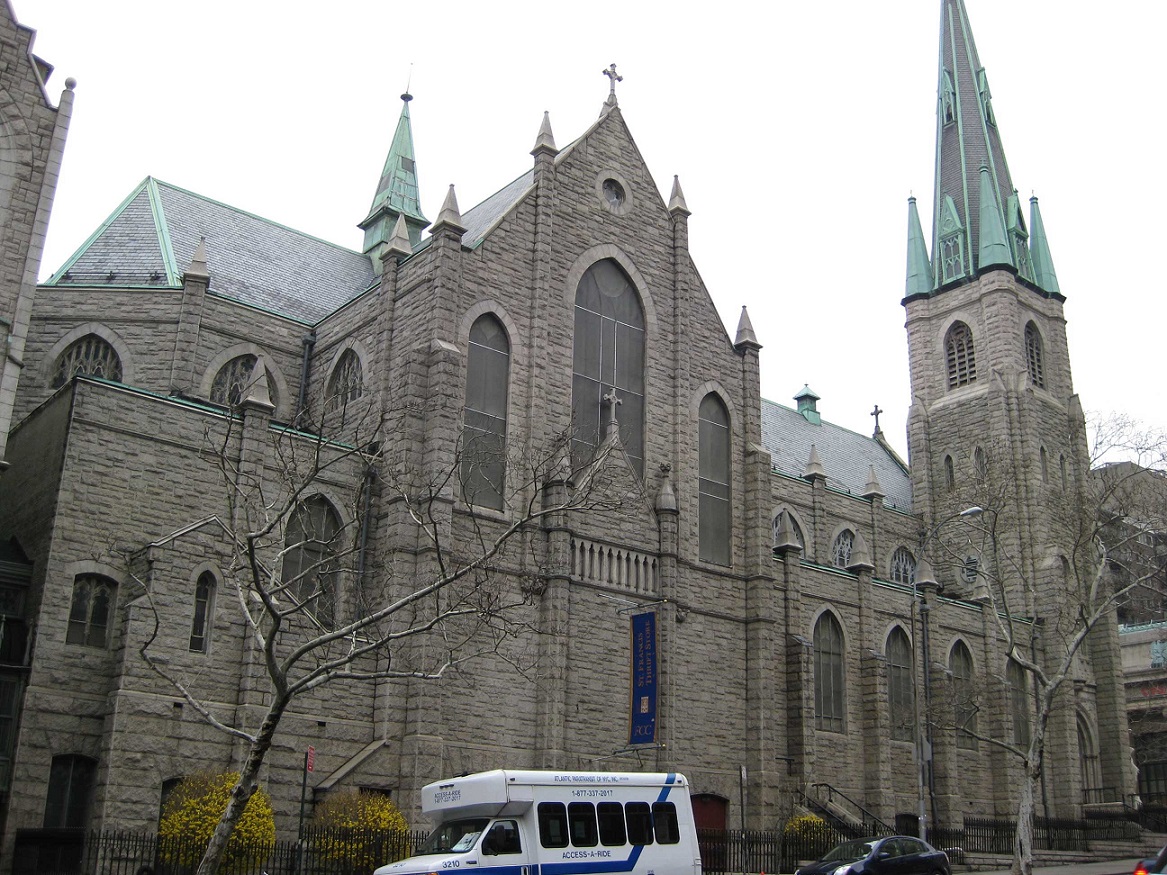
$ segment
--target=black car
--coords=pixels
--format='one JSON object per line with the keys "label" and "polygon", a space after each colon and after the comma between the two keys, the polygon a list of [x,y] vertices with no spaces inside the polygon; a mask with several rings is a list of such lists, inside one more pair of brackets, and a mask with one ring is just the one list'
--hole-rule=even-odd
{"label": "black car", "polygon": [[1134,871],[1134,875],[1161,875],[1167,867],[1167,845],[1154,857],[1142,860]]}
{"label": "black car", "polygon": [[920,839],[906,836],[887,836],[848,841],[834,848],[819,860],[797,870],[796,875],[951,875],[950,863],[946,854]]}

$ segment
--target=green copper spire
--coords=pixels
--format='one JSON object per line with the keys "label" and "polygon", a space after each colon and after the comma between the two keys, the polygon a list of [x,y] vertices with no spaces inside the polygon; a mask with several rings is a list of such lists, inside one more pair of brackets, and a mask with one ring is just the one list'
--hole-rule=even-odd
{"label": "green copper spire", "polygon": [[365,231],[364,252],[369,253],[390,239],[398,216],[404,216],[412,245],[417,246],[421,232],[429,223],[421,211],[409,109],[412,94],[406,93],[401,96],[403,105],[394,136],[368,217],[358,226]]}
{"label": "green copper spire", "polygon": [[980,170],[979,223],[980,247],[977,261],[978,267],[981,271],[991,266],[1013,265],[1011,250],[1007,241],[1001,213],[994,195],[990,169],[983,165]]}
{"label": "green copper spire", "polygon": [[[962,274],[974,276],[984,264],[1013,264],[1003,224],[1004,207],[1013,187],[992,105],[986,72],[981,66],[963,0],[941,0],[940,49],[939,53],[934,217],[932,255],[934,276],[942,278],[941,285]],[[953,219],[961,226],[961,240],[948,240],[945,246],[939,245],[945,234],[940,223],[954,224]],[[959,250],[965,264],[945,271],[941,260]],[[998,226],[987,230],[993,238],[985,242],[982,222],[985,215],[994,217]],[[980,178],[982,166],[988,171],[988,186]],[[950,198],[955,217],[946,210]],[[980,260],[986,254],[991,261]]]}
{"label": "green copper spire", "polygon": [[909,206],[906,282],[905,295],[909,297],[920,294],[930,294],[934,286],[932,270],[914,197],[910,197],[908,202]]}
{"label": "green copper spire", "polygon": [[1030,199],[1031,212],[1030,221],[1031,232],[1030,251],[1035,283],[1044,291],[1055,294],[1061,294],[1046,234],[1038,205],[1038,200],[1035,196]]}

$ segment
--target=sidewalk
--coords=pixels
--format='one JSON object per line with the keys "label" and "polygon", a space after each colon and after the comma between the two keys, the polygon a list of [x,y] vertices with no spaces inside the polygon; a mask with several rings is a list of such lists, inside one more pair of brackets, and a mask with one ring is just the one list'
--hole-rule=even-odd
{"label": "sidewalk", "polygon": [[[1087,863],[1062,864],[1049,866],[1036,866],[1033,871],[1035,875],[1130,875],[1142,858],[1130,858],[1117,860]],[[975,875],[1009,875],[1010,869],[1001,870],[978,870]]]}

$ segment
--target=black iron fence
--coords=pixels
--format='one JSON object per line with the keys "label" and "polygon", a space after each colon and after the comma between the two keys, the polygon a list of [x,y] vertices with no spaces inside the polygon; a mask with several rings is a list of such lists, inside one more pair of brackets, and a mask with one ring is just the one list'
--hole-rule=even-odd
{"label": "black iron fence", "polygon": [[[155,835],[133,832],[36,829],[16,831],[12,875],[194,875],[205,847],[205,842],[163,839]],[[303,841],[278,841],[274,843],[232,843],[219,871],[225,875],[249,875],[262,872],[268,875],[367,875],[378,866],[409,856],[427,836],[423,831],[363,831],[308,830]]]}

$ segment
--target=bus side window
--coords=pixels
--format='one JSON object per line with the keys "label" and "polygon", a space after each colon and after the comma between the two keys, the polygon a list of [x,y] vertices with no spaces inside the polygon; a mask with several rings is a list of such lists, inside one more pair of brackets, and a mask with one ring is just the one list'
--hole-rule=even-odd
{"label": "bus side window", "polygon": [[632,802],[625,805],[625,813],[627,825],[628,840],[630,844],[637,845],[653,844],[653,832],[652,817],[649,804],[642,802]]}
{"label": "bus side window", "polygon": [[623,846],[626,842],[626,834],[622,804],[615,802],[600,802],[597,807],[600,843],[605,846]]}
{"label": "bus side window", "polygon": [[594,847],[597,843],[597,826],[594,806],[590,803],[584,802],[574,802],[568,804],[568,817],[570,829],[571,844],[575,847]]}
{"label": "bus side window", "polygon": [[655,802],[652,807],[654,829],[656,841],[663,844],[674,844],[679,843],[679,831],[677,815],[675,805],[670,802]]}
{"label": "bus side window", "polygon": [[568,829],[566,809],[563,803],[549,802],[543,802],[538,805],[538,820],[541,845],[546,848],[562,848],[568,846]]}

